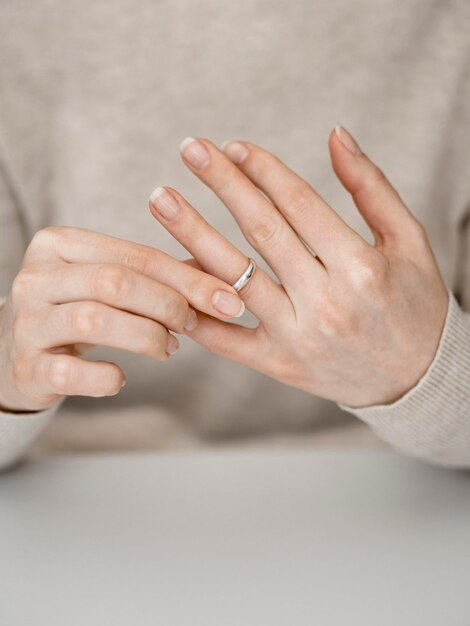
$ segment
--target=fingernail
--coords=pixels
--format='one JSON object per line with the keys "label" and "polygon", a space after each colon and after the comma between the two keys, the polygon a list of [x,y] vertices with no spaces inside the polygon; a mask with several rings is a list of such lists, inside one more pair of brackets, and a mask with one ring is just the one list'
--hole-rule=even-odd
{"label": "fingernail", "polygon": [[167,220],[171,220],[175,218],[179,211],[179,205],[172,195],[163,187],[159,186],[154,190],[150,196],[150,202],[162,217]]}
{"label": "fingernail", "polygon": [[224,143],[223,148],[223,152],[227,155],[230,160],[236,164],[242,163],[244,159],[248,156],[249,152],[247,148],[242,144],[238,142],[233,141],[229,141]]}
{"label": "fingernail", "polygon": [[185,159],[196,169],[201,169],[209,163],[210,157],[209,153],[202,143],[191,137],[188,137],[182,141],[179,147],[180,150]]}
{"label": "fingernail", "polygon": [[245,303],[236,295],[226,291],[219,290],[214,293],[212,300],[213,305],[216,310],[225,315],[232,317],[239,317],[245,312]]}
{"label": "fingernail", "polygon": [[125,386],[127,382],[127,379],[124,379],[122,383],[121,388]]}
{"label": "fingernail", "polygon": [[196,312],[191,308],[189,308],[187,319],[184,328],[184,330],[188,331],[192,331],[197,326],[198,322],[198,320]]}
{"label": "fingernail", "polygon": [[339,125],[336,125],[335,130],[337,136],[339,140],[347,150],[356,156],[362,154],[360,147],[350,133],[343,127]]}
{"label": "fingernail", "polygon": [[175,353],[178,349],[179,345],[179,343],[175,336],[171,334],[169,334],[166,350],[167,354],[171,355]]}

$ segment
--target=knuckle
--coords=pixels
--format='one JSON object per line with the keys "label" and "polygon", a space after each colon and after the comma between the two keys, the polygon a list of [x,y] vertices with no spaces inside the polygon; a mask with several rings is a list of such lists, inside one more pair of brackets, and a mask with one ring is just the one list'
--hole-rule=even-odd
{"label": "knuckle", "polygon": [[285,205],[284,211],[288,219],[301,219],[307,215],[311,210],[311,198],[308,189],[304,188],[300,188],[290,192],[288,199]]}
{"label": "knuckle", "polygon": [[253,146],[250,150],[250,154],[251,164],[255,163],[256,168],[256,172],[260,180],[266,180],[272,177],[273,162],[279,164],[277,158],[272,155],[269,155],[269,158],[264,158],[264,155],[260,152],[259,148],[253,148]]}
{"label": "knuckle", "polygon": [[231,340],[222,334],[212,336],[209,348],[210,352],[223,357],[228,357],[233,351],[232,347]]}
{"label": "knuckle", "polygon": [[11,365],[12,378],[15,391],[20,394],[26,397],[32,397],[31,390],[32,385],[35,381],[36,375],[36,361],[32,359],[30,353],[24,352],[16,355],[12,360]]}
{"label": "knuckle", "polygon": [[129,273],[123,266],[108,264],[104,264],[97,269],[93,280],[93,284],[94,292],[100,297],[111,300],[119,300],[128,296],[131,289],[131,278]]}
{"label": "knuckle", "polygon": [[18,355],[17,357],[12,359],[11,364],[11,369],[13,380],[15,385],[18,390],[22,390],[22,386],[28,378],[29,365],[26,359]]}
{"label": "knuckle", "polygon": [[164,313],[165,319],[169,325],[180,328],[184,326],[188,313],[189,306],[184,297],[176,293],[169,296],[164,303]]}
{"label": "knuckle", "polygon": [[30,247],[32,247],[35,249],[48,249],[58,238],[63,237],[68,229],[67,227],[52,226],[48,226],[41,229],[35,233],[30,243]]}
{"label": "knuckle", "polygon": [[168,339],[168,332],[160,324],[149,321],[147,327],[142,334],[141,339],[141,352],[146,355],[159,359],[165,359],[167,355],[166,352],[166,347]]}
{"label": "knuckle", "polygon": [[335,302],[328,301],[324,301],[319,312],[317,317],[318,321],[318,329],[321,334],[328,339],[343,338],[354,333],[357,327],[357,320],[352,310],[344,308]]}
{"label": "knuckle", "polygon": [[214,291],[221,288],[219,279],[209,275],[199,273],[187,283],[185,292],[186,296],[185,300],[188,304],[191,303],[197,308],[196,304],[202,301],[209,301]]}
{"label": "knuckle", "polygon": [[36,313],[32,311],[26,311],[22,309],[19,309],[13,313],[11,328],[11,335],[14,346],[21,347],[26,346],[31,344],[31,337],[34,332],[34,327],[37,322]]}
{"label": "knuckle", "polygon": [[412,235],[418,242],[427,245],[429,241],[427,232],[425,227],[423,223],[413,215],[411,221],[409,228]]}
{"label": "knuckle", "polygon": [[64,393],[69,389],[71,380],[73,375],[72,366],[70,361],[57,357],[52,358],[48,367],[47,378],[48,383],[56,390],[59,392]]}
{"label": "knuckle", "polygon": [[34,281],[35,273],[31,269],[23,268],[16,276],[12,284],[11,289],[11,297],[14,302],[22,302],[27,299],[31,296],[31,291],[34,285]]}
{"label": "knuckle", "polygon": [[354,184],[352,190],[353,197],[361,193],[374,191],[376,189],[382,187],[384,183],[388,182],[384,172],[374,163],[370,162],[370,165]]}
{"label": "knuckle", "polygon": [[55,226],[48,226],[36,232],[33,236],[29,244],[25,253],[25,257],[26,259],[49,255],[58,249],[62,239],[70,237],[70,233],[76,230],[78,230],[71,227]]}
{"label": "knuckle", "polygon": [[272,216],[255,219],[251,224],[249,224],[247,229],[249,242],[253,247],[265,249],[273,247],[279,242],[283,225],[282,221],[277,217]]}
{"label": "knuckle", "polygon": [[93,302],[83,302],[70,308],[69,315],[68,324],[72,331],[83,337],[87,337],[94,331],[102,327],[104,323],[104,316],[102,307],[98,304]]}
{"label": "knuckle", "polygon": [[152,249],[148,247],[139,245],[136,249],[131,249],[123,253],[121,261],[124,266],[129,267],[138,273],[145,275],[150,275],[155,271],[155,267],[158,266],[161,259],[159,251]]}
{"label": "knuckle", "polygon": [[232,195],[237,186],[237,182],[233,175],[234,167],[233,163],[223,160],[218,166],[218,175],[216,180],[214,180],[214,187],[219,195],[224,196]]}
{"label": "knuckle", "polygon": [[381,168],[374,163],[372,168],[371,169],[371,176],[373,180],[377,183],[382,183],[388,180],[385,174]]}
{"label": "knuckle", "polygon": [[383,286],[387,277],[387,261],[378,253],[372,253],[368,252],[366,255],[352,256],[349,261],[350,265],[349,278],[351,286],[357,291],[365,291],[376,290]]}
{"label": "knuckle", "polygon": [[53,227],[46,227],[36,232],[33,236],[30,242],[29,247],[31,249],[41,249],[49,247],[51,241],[54,237]]}

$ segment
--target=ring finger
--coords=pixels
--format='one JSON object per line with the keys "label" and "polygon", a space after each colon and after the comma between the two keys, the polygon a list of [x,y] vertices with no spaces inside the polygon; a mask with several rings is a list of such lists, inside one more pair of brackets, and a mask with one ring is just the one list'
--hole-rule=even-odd
{"label": "ring finger", "polygon": [[[248,262],[247,257],[228,241],[201,216],[179,193],[172,189],[159,187],[153,192],[150,202],[150,208],[153,215],[193,256],[206,271],[231,284],[235,283],[247,268]],[[257,268],[252,278],[239,294],[256,317],[265,323],[285,312],[292,312],[292,306],[283,288],[277,284],[261,269]]]}

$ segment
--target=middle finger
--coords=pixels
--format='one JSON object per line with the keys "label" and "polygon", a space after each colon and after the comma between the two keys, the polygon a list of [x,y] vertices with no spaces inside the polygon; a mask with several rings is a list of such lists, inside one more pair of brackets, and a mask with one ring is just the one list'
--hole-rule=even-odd
{"label": "middle finger", "polygon": [[[189,138],[181,144],[182,155],[185,162],[198,177],[213,190],[231,212],[249,242],[264,258],[282,282],[287,292],[291,294],[311,287],[312,277],[316,282],[326,279],[326,273],[320,262],[314,258],[282,215],[260,192],[252,182],[240,170],[233,162],[210,141]],[[206,161],[196,160],[192,156],[206,152]]]}

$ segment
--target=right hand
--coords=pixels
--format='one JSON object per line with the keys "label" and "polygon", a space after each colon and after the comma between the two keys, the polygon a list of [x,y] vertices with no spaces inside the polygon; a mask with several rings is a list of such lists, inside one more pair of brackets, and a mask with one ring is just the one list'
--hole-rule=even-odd
{"label": "right hand", "polygon": [[233,288],[221,280],[153,248],[82,229],[66,227],[49,227],[37,232],[26,251],[22,266],[0,311],[0,410],[16,412],[43,410],[52,406],[62,397],[69,395],[99,396],[116,395],[126,381],[125,376],[118,364],[102,361],[88,361],[82,358],[86,351],[97,344],[148,355],[163,361],[178,349],[178,340],[167,329],[181,333],[192,330],[197,324],[196,309],[221,319],[240,316],[245,307]]}

